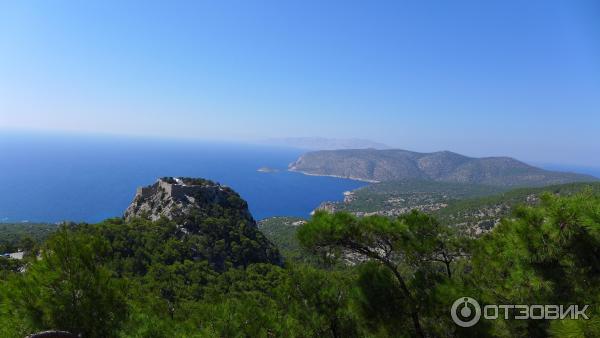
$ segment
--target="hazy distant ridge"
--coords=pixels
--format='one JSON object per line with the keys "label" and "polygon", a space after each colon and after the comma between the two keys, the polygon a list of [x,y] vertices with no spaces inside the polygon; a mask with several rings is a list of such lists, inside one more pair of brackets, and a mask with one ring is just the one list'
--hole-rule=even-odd
{"label": "hazy distant ridge", "polygon": [[279,145],[311,150],[325,150],[348,149],[364,149],[368,148],[379,149],[389,149],[390,147],[384,144],[369,140],[356,138],[343,139],[316,137],[289,137],[287,138],[272,138],[264,141],[264,143],[275,145]]}
{"label": "hazy distant ridge", "polygon": [[366,149],[354,149],[350,150],[331,150],[308,152],[289,165],[289,170],[314,175],[327,175],[374,181],[383,181],[413,179],[421,179],[448,182],[473,183],[500,186],[539,186],[584,181],[594,181],[599,179],[592,176],[579,174],[549,171],[532,166],[509,157],[497,157],[473,158],[447,151],[428,153],[420,153],[403,150],[391,149],[384,150]]}

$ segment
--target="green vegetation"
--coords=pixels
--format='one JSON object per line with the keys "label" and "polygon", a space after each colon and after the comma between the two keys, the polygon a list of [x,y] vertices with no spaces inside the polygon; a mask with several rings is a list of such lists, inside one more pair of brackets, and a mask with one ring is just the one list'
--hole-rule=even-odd
{"label": "green vegetation", "polygon": [[296,237],[296,231],[300,225],[306,222],[305,219],[298,217],[271,217],[258,222],[259,230],[274,244],[275,244],[282,254],[286,259],[299,258],[302,256],[301,250],[302,250],[301,246]]}
{"label": "green vegetation", "polygon": [[25,250],[30,250],[35,243],[40,243],[46,239],[50,234],[56,230],[57,226],[56,224],[39,223],[0,223],[0,254],[4,253],[15,252],[20,249]]}
{"label": "green vegetation", "polygon": [[[443,315],[443,307],[427,307],[433,300],[429,291],[444,283],[451,281],[455,261],[462,256],[462,240],[448,227],[441,226],[436,220],[427,215],[415,211],[409,214],[393,219],[377,216],[358,218],[346,213],[331,214],[324,212],[317,213],[311,221],[299,230],[298,237],[304,246],[325,254],[329,257],[337,257],[349,255],[359,255],[370,261],[360,270],[360,305],[365,316],[372,319],[372,325],[385,336],[393,336],[398,332],[409,332],[413,336],[426,337],[426,330],[423,326],[424,318],[430,316],[434,317]],[[406,323],[412,323],[412,327]]]}
{"label": "green vegetation", "polygon": [[[535,205],[518,207],[493,230],[477,238],[465,236],[442,219],[416,211],[396,217],[369,216],[360,218],[348,213],[317,212],[306,224],[292,218],[263,222],[259,227],[284,248],[283,252],[303,254],[289,258],[284,266],[275,264],[266,258],[261,244],[246,235],[218,233],[237,240],[220,242],[208,229],[223,224],[217,221],[197,225],[198,232],[186,233],[171,220],[113,219],[97,224],[65,224],[41,244],[40,259],[29,255],[20,263],[24,271],[0,260],[0,337],[17,337],[47,329],[63,329],[89,337],[462,337],[474,336],[519,337],[600,337],[600,195],[595,187],[583,190],[564,186],[559,195],[543,193]],[[589,304],[588,320],[482,320],[472,328],[460,328],[452,322],[449,312],[452,303],[461,296],[470,296],[485,304]],[[310,252],[315,262],[296,259]],[[288,241],[290,233],[297,233],[297,241]],[[287,228],[279,232],[277,224],[285,224]]]}
{"label": "green vegetation", "polygon": [[600,183],[588,182],[590,183],[574,183],[537,188],[520,188],[495,195],[464,199],[450,202],[447,207],[433,212],[432,214],[438,218],[442,222],[466,229],[479,228],[486,230],[490,229],[499,222],[501,218],[510,216],[514,209],[520,205],[528,205],[532,206],[538,204],[541,196],[545,193],[550,193],[562,196],[570,196],[585,191],[589,191],[594,194],[600,194]]}
{"label": "green vegetation", "polygon": [[398,216],[416,209],[433,215],[443,223],[455,226],[476,233],[489,230],[503,217],[510,216],[515,207],[522,204],[535,205],[539,202],[539,197],[545,192],[566,196],[572,195],[588,189],[595,193],[600,193],[600,183],[595,182],[573,183],[543,187],[525,188],[520,188],[509,190],[505,188],[481,185],[439,182],[411,180],[407,181],[392,181],[373,184],[356,190],[346,197],[344,202],[326,202],[319,207],[331,211],[345,211],[361,216],[375,214],[387,216]]}
{"label": "green vegetation", "polygon": [[[432,217],[415,211],[395,219],[374,216],[362,218],[343,213],[332,214],[320,212],[307,224],[299,229],[298,236],[302,244],[329,257],[346,257],[350,255],[361,255],[369,260],[359,268],[358,284],[361,312],[371,327],[384,336],[398,336],[398,331],[410,336],[456,336],[545,337],[598,337],[600,333],[600,252],[600,196],[590,189],[567,198],[545,193],[537,207],[518,207],[512,218],[503,220],[497,228],[477,240],[460,236],[455,229],[439,223]],[[457,328],[449,319],[447,312],[454,299],[468,294],[487,304],[571,304],[590,305],[588,315],[591,320],[499,320],[483,321],[471,328]]]}
{"label": "green vegetation", "polygon": [[89,235],[79,231],[62,230],[52,236],[46,244],[40,260],[30,265],[27,272],[18,279],[9,281],[17,283],[11,294],[12,299],[9,303],[17,314],[23,309],[28,309],[22,313],[32,326],[56,328],[79,333],[87,337],[106,337],[115,335],[127,316],[127,306],[123,289],[124,281],[117,279],[108,266],[110,248],[107,241],[99,236]]}
{"label": "green vegetation", "polygon": [[326,271],[304,265],[283,267],[266,263],[244,263],[249,253],[221,247],[215,254],[228,257],[223,266],[195,254],[200,237],[182,238],[173,237],[174,223],[165,219],[154,222],[138,219],[126,223],[118,218],[94,225],[80,224],[65,224],[43,244],[41,259],[26,259],[26,272],[7,271],[5,282],[0,285],[0,337],[22,337],[29,333],[46,329],[57,328],[81,334],[86,337],[231,337],[244,336],[257,337],[280,336],[359,336],[359,323],[350,305],[352,292],[351,273],[346,271]]}
{"label": "green vegetation", "polygon": [[541,205],[537,207],[519,207],[511,219],[505,219],[491,232],[480,240],[473,253],[472,265],[473,269],[471,282],[479,292],[478,296],[486,303],[508,302],[526,304],[590,304],[589,320],[523,321],[499,321],[493,323],[495,331],[518,335],[542,336],[548,334],[558,337],[596,337],[600,336],[600,226],[600,196],[589,190],[570,197],[560,197],[549,194],[542,195]]}
{"label": "green vegetation", "polygon": [[505,191],[506,188],[482,185],[414,180],[403,180],[401,181],[389,181],[372,184],[356,190],[342,202],[331,203],[335,210],[362,213],[400,214],[415,209],[424,209],[428,206],[432,207],[437,205],[444,204],[457,200],[492,195]]}

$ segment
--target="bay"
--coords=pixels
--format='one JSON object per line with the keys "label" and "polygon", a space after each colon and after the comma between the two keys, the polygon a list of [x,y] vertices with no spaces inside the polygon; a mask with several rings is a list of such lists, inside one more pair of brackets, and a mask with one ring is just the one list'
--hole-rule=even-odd
{"label": "bay", "polygon": [[[165,176],[183,176],[207,178],[231,187],[248,201],[251,212],[257,220],[272,216],[284,215],[305,217],[324,200],[339,200],[343,198],[343,192],[365,186],[364,182],[328,177],[309,176],[286,171],[287,165],[304,152],[299,149],[252,145],[237,143],[160,139],[111,136],[93,136],[65,134],[3,133],[0,137],[0,222],[56,222],[65,220],[74,221],[97,222],[110,217],[120,217],[133,198],[137,187],[152,184],[157,178]],[[260,167],[275,168],[276,172],[257,172]]]}

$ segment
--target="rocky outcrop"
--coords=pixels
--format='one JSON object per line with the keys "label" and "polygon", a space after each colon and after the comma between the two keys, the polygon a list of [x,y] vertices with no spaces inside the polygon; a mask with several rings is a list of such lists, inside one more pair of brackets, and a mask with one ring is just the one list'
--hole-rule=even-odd
{"label": "rocky outcrop", "polygon": [[150,186],[139,188],[132,202],[123,215],[127,222],[133,222],[144,219],[175,224],[177,231],[172,235],[190,246],[190,259],[207,259],[212,267],[219,271],[225,270],[229,266],[246,266],[253,263],[264,263],[281,264],[282,260],[278,250],[258,229],[257,224],[249,211],[247,204],[233,189],[208,180],[182,177],[163,177]]}
{"label": "rocky outcrop", "polygon": [[212,217],[221,217],[226,214],[230,217],[233,213],[237,218],[251,223],[255,223],[248,209],[248,205],[233,189],[208,180],[182,177],[164,177],[159,179],[153,185],[138,188],[134,199],[123,215],[127,221],[137,217],[148,218],[152,220],[157,220],[162,217],[178,222],[183,226],[192,214],[197,222],[203,218]]}

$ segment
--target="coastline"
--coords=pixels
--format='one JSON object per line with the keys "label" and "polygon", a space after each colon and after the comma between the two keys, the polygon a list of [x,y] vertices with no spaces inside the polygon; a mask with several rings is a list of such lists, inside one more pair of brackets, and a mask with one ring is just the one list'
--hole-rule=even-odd
{"label": "coastline", "polygon": [[287,170],[290,172],[300,173],[309,176],[313,176],[332,177],[346,179],[347,179],[364,182],[369,183],[380,183],[380,181],[374,180],[365,179],[353,177],[347,177],[338,175],[318,174],[310,173],[290,168]]}

